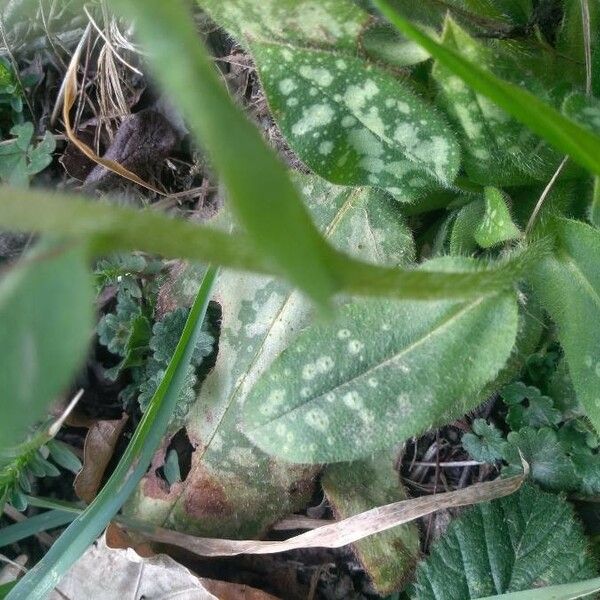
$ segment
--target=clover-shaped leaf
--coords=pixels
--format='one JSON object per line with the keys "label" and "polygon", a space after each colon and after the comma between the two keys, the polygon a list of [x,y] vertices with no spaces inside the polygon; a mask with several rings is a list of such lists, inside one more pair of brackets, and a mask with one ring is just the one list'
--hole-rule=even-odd
{"label": "clover-shaped leaf", "polygon": [[492,463],[501,459],[506,442],[503,437],[501,432],[492,424],[487,423],[484,419],[476,419],[472,425],[473,433],[467,433],[462,436],[462,443],[464,448],[474,460]]}

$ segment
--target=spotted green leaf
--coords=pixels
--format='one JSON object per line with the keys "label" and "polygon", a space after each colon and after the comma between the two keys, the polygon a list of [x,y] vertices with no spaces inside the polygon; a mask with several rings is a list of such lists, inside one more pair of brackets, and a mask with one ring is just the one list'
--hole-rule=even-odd
{"label": "spotted green leaf", "polygon": [[598,230],[584,223],[558,218],[553,221],[556,244],[554,253],[540,260],[531,277],[535,292],[540,298],[558,327],[558,337],[564,349],[569,371],[578,398],[595,428],[600,432],[600,347],[598,343],[600,332],[597,315],[600,308],[600,272],[597,267],[597,258],[600,254],[600,234]]}
{"label": "spotted green leaf", "polygon": [[258,2],[254,0],[198,0],[199,5],[210,14],[211,18],[227,30],[239,40],[268,39],[321,47],[333,47],[352,51],[356,49],[361,32],[371,21],[370,15],[350,0],[262,0]]}
{"label": "spotted green leaf", "polygon": [[[406,499],[407,495],[401,483],[398,471],[394,469],[393,453],[387,452],[365,460],[327,465],[322,480],[322,485],[336,518],[340,520],[379,506]],[[419,533],[415,523],[408,523],[379,534],[370,536],[353,544],[356,555],[371,578],[378,593],[383,596],[403,587],[409,578],[420,555]]]}
{"label": "spotted green leaf", "polygon": [[[311,320],[313,312],[305,297],[280,280],[269,277],[242,274],[224,271],[218,281],[213,297],[221,305],[222,321],[216,364],[203,383],[195,405],[191,409],[185,424],[190,439],[197,449],[192,455],[192,469],[185,482],[166,489],[151,470],[128,508],[130,513],[168,526],[213,536],[255,536],[279,518],[301,507],[310,497],[315,469],[275,460],[258,449],[240,432],[240,408],[249,390],[272,361]],[[413,257],[413,242],[409,231],[398,213],[396,203],[383,193],[367,189],[354,189],[334,186],[316,177],[296,175],[295,179],[319,228],[334,245],[366,260],[392,264],[404,264]],[[178,277],[183,289],[194,290],[197,281],[193,271]],[[219,219],[226,222],[228,217],[222,214]],[[185,294],[178,299],[185,304]]]}
{"label": "spotted green leaf", "polygon": [[80,246],[44,246],[39,247],[2,275],[0,282],[0,312],[2,323],[0,330],[0,343],[5,350],[0,365],[0,388],[3,399],[3,417],[0,421],[0,438],[2,446],[10,446],[25,434],[27,427],[43,416],[49,404],[66,391],[77,368],[84,359],[92,328],[92,307],[93,287],[86,263],[85,250]]}
{"label": "spotted green leaf", "polygon": [[[428,302],[362,300],[346,305],[332,322],[312,326],[299,335],[255,384],[243,408],[243,430],[253,442],[268,453],[299,463],[332,462],[360,458],[421,433],[444,419],[462,414],[477,404],[479,391],[498,374],[510,355],[517,334],[518,312],[515,292],[485,294],[467,302],[444,301]],[[450,258],[430,261],[429,267],[459,271],[477,269],[477,263],[464,259]]]}
{"label": "spotted green leaf", "polygon": [[300,48],[274,43],[254,42],[251,46],[272,111],[284,135],[303,161],[321,176],[333,182],[349,185],[371,185],[390,189],[399,199],[411,200],[438,183],[449,184],[455,179],[460,163],[460,150],[453,134],[442,118],[410,89],[408,84],[400,81],[383,71],[351,56],[340,56],[330,51]]}
{"label": "spotted green leaf", "polygon": [[[467,600],[492,596],[496,594],[583,580],[598,575],[597,568],[592,559],[588,543],[570,505],[563,499],[553,494],[543,492],[534,486],[526,483],[518,492],[504,498],[476,505],[451,522],[450,526],[439,541],[434,544],[429,557],[419,564],[416,573],[416,582],[411,595],[412,600]],[[523,600],[531,598],[574,598],[578,596],[538,595],[517,596]]]}
{"label": "spotted green leaf", "polygon": [[[540,179],[550,177],[552,168],[562,158],[557,153],[551,152],[527,129],[486,97],[478,93],[439,60],[434,63],[432,74],[441,91],[441,102],[457,125],[464,141],[465,168],[471,179],[486,185],[512,185],[525,183],[533,178]],[[444,46],[457,52],[472,62],[493,72],[519,80],[519,84],[534,90],[538,96],[543,97],[547,95],[540,83],[528,73],[523,71],[505,47],[492,47],[476,40],[450,18],[446,18],[442,40]]]}
{"label": "spotted green leaf", "polygon": [[474,237],[477,243],[483,248],[489,248],[510,240],[515,239],[519,236],[519,231],[512,219],[510,213],[505,196],[498,188],[486,187],[484,193],[485,210],[483,218],[481,222],[474,233]]}

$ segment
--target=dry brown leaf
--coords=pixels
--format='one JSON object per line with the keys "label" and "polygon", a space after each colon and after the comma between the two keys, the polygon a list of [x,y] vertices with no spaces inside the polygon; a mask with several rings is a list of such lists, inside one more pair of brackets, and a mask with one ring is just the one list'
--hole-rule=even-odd
{"label": "dry brown leaf", "polygon": [[108,548],[104,535],[95,544],[91,546],[67,573],[51,597],[51,600],[64,600],[65,596],[71,600],[113,600],[117,598],[146,598],[154,600],[165,600],[175,598],[179,600],[221,600],[205,588],[202,581],[187,569],[168,556],[160,554],[149,558],[143,558],[131,549],[121,550]]}
{"label": "dry brown leaf", "polygon": [[64,100],[63,103],[63,118],[65,129],[65,133],[68,138],[77,148],[81,152],[89,159],[124,178],[129,180],[141,186],[162,196],[167,196],[169,195],[147,183],[136,174],[115,161],[98,156],[90,146],[79,140],[75,132],[72,127],[70,119],[70,111],[74,104],[77,96],[78,89],[77,74],[77,70],[81,53],[83,46],[80,46],[73,55],[66,73],[63,85]]}
{"label": "dry brown leaf", "polygon": [[119,421],[97,421],[91,425],[85,440],[84,447],[83,468],[75,477],[74,488],[77,496],[89,504],[94,499],[101,485],[104,473],[113,455],[116,444],[127,421],[128,417],[124,414]]}
{"label": "dry brown leaf", "polygon": [[524,464],[524,475],[476,484],[464,489],[406,500],[378,507],[353,516],[333,524],[323,526],[283,541],[232,540],[197,537],[158,527],[147,527],[137,523],[134,528],[145,535],[148,539],[181,547],[195,554],[203,556],[233,556],[241,554],[268,554],[304,548],[335,548],[347,545],[369,536],[422,517],[442,509],[454,508],[488,501],[511,494],[519,489],[528,473],[528,466]]}
{"label": "dry brown leaf", "polygon": [[130,548],[134,550],[138,555],[144,558],[148,558],[156,554],[149,543],[135,540],[122,528],[117,523],[113,522],[110,523],[105,532],[105,538],[107,546],[111,549],[119,549],[124,550]]}

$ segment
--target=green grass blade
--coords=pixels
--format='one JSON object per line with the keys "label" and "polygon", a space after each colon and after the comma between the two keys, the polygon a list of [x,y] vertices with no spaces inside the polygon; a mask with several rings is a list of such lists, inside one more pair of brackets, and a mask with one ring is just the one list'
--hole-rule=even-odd
{"label": "green grass blade", "polygon": [[411,23],[394,8],[389,0],[374,0],[374,4],[389,21],[405,36],[420,44],[434,58],[479,93],[489,98],[508,113],[593,173],[600,174],[600,138],[539,99],[535,95],[501,79],[467,60],[457,53],[439,43]]}
{"label": "green grass blade", "polygon": [[0,529],[0,548],[29,537],[38,533],[63,526],[73,521],[76,515],[71,512],[59,510],[52,510],[30,517],[23,521]]}
{"label": "green grass blade", "polygon": [[43,600],[57,584],[69,568],[98,536],[116,514],[145,473],[170,421],[204,319],[217,270],[211,266],[207,271],[192,307],[182,335],[162,381],[118,465],[106,484],[92,503],[71,524],[47,553],[19,582],[7,596],[9,600],[27,599],[32,600]]}
{"label": "green grass blade", "polygon": [[600,578],[595,578],[589,580],[547,587],[504,594],[483,598],[480,600],[573,600],[585,597],[600,591]]}
{"label": "green grass blade", "polygon": [[320,303],[324,303],[335,290],[335,281],[323,259],[331,250],[314,225],[283,165],[262,138],[258,130],[234,103],[220,79],[210,58],[198,38],[193,19],[180,0],[113,0],[111,5],[136,22],[136,32],[149,53],[149,60],[157,80],[181,109],[194,133],[207,150],[229,193],[229,199],[240,221],[258,248],[286,273],[291,281]]}

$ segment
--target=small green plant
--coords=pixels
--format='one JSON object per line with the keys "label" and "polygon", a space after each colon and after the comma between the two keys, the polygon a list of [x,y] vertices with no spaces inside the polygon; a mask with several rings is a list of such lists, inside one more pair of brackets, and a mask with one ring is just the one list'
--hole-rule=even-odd
{"label": "small green plant", "polygon": [[12,126],[10,133],[14,137],[0,143],[0,180],[12,186],[22,187],[27,186],[31,177],[44,169],[51,163],[56,144],[54,137],[50,132],[46,132],[43,138],[36,145],[33,141],[34,126],[29,122]]}
{"label": "small green plant", "polygon": [[[98,339],[118,360],[116,365],[105,370],[106,377],[114,382],[118,377],[131,382],[119,393],[125,409],[131,406],[131,402],[136,401],[144,413],[161,382],[178,343],[189,315],[189,309],[182,307],[166,313],[157,319],[155,314],[160,275],[163,268],[161,261],[149,260],[139,255],[118,255],[108,259],[103,259],[96,265],[95,276],[100,293],[110,285],[116,289],[114,309],[104,314],[100,319],[97,326]],[[182,422],[196,397],[196,391],[199,381],[198,373],[203,360],[211,354],[215,342],[214,331],[206,321],[199,337],[188,368],[174,415],[174,422]]]}
{"label": "small green plant", "polygon": [[[0,56],[0,133],[5,134],[14,124],[21,124],[24,120],[24,107],[22,90],[9,62],[6,58]],[[35,77],[27,83],[35,83]]]}
{"label": "small green plant", "polygon": [[3,449],[0,455],[0,509],[8,502],[19,511],[24,511],[28,505],[26,495],[32,493],[32,482],[35,478],[60,476],[60,472],[56,465],[77,474],[82,466],[78,458],[66,445],[50,436],[47,427],[38,429],[29,440],[15,447],[8,449]]}
{"label": "small green plant", "polygon": [[563,392],[558,403],[535,387],[520,380],[507,385],[499,391],[505,409],[500,411],[500,428],[484,419],[474,419],[471,432],[463,435],[462,442],[465,449],[474,460],[498,464],[503,461],[502,473],[508,477],[521,471],[521,456],[529,463],[532,478],[545,489],[592,495],[600,492],[600,441],[594,429],[584,415],[571,390],[562,390],[556,386],[558,378],[564,381],[563,363],[558,361],[556,352],[552,349],[548,352],[533,354],[527,361],[527,378],[537,380],[557,395]]}

